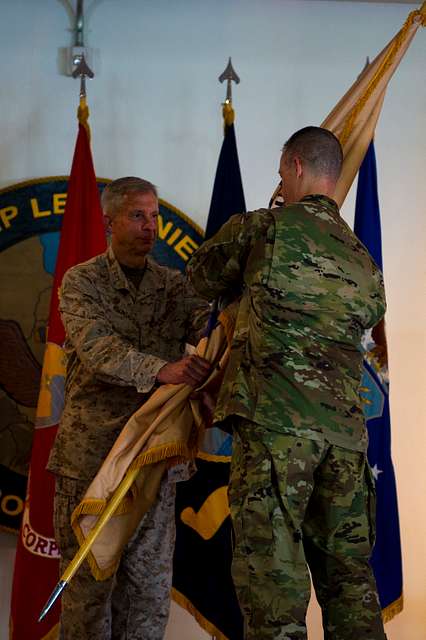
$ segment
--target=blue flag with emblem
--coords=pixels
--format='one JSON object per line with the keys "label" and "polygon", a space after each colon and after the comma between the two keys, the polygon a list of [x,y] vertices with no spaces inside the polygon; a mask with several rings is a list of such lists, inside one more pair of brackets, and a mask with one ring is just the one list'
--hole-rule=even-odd
{"label": "blue flag with emblem", "polygon": [[[174,600],[190,612],[207,632],[218,640],[243,640],[243,620],[231,576],[232,546],[232,528],[227,497],[232,449],[232,436],[217,427],[207,429],[196,463],[198,471],[189,481],[177,484],[176,509],[176,541],[174,558],[173,589],[172,593]],[[232,214],[246,211],[233,122],[234,112],[230,103],[225,103],[223,111],[225,123],[224,138],[218,162],[205,237],[211,237]],[[217,313],[213,309],[208,327],[215,325]]]}
{"label": "blue flag with emblem", "polygon": [[[371,560],[376,580],[384,622],[388,621],[403,609],[402,582],[402,570],[400,536],[395,476],[391,456],[391,439],[389,401],[389,386],[387,362],[387,347],[383,321],[373,329],[371,338],[366,338],[363,376],[361,390],[369,438],[368,459],[375,479],[377,499],[376,522],[376,541]],[[356,201],[354,229],[355,233],[367,248],[379,267],[383,271],[380,216],[377,187],[377,176],[374,143],[371,142],[359,171]]]}

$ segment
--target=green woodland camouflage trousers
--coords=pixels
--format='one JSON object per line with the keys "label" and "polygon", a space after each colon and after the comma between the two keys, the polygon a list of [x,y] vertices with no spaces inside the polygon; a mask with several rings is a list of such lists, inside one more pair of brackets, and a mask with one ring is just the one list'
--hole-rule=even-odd
{"label": "green woodland camouflage trousers", "polygon": [[374,537],[374,521],[375,501],[374,483],[364,454],[323,443],[290,435],[268,432],[251,422],[237,418],[234,424],[234,438],[229,497],[236,542],[232,572],[240,604],[244,615],[247,640],[307,640],[305,617],[310,595],[309,567],[316,594],[322,610],[325,640],[385,640],[375,581],[369,563]]}
{"label": "green woodland camouflage trousers", "polygon": [[[123,553],[119,568],[115,576],[105,581],[96,581],[90,571],[88,564],[84,562],[62,595],[62,606],[60,640],[163,640],[169,614],[172,573],[172,564],[175,536],[175,482],[166,477],[162,482],[158,499],[142,520],[139,527]],[[58,476],[56,482],[55,507],[55,535],[62,554],[60,570],[61,575],[79,548],[70,524],[72,512],[84,494],[87,483],[69,478]]]}

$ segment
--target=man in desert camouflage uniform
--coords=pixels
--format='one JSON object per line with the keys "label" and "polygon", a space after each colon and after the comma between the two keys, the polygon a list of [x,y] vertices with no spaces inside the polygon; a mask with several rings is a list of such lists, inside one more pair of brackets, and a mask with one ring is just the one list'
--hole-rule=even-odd
{"label": "man in desert camouflage uniform", "polygon": [[208,299],[242,293],[229,362],[215,412],[215,421],[227,421],[234,432],[234,445],[229,493],[236,543],[232,571],[246,626],[246,638],[253,640],[306,640],[305,616],[310,594],[309,567],[321,609],[326,640],[383,640],[384,634],[375,582],[369,563],[374,536],[374,486],[366,459],[367,440],[359,394],[362,359],[360,344],[362,333],[380,320],[386,308],[381,274],[370,255],[341,218],[336,203],[331,199],[342,166],[342,151],[336,136],[319,127],[307,127],[294,134],[284,147],[280,165],[283,196],[288,206],[233,216],[216,235],[201,246],[188,265],[188,274],[197,291]]}
{"label": "man in desert camouflage uniform", "polygon": [[[139,178],[121,178],[109,184],[102,194],[102,205],[111,233],[111,246],[106,252],[69,270],[63,280],[60,295],[60,310],[66,333],[67,372],[64,409],[56,440],[47,467],[57,475],[54,515],[56,537],[62,554],[61,573],[79,548],[70,524],[71,515],[129,417],[143,404],[159,383],[186,383],[196,387],[208,374],[211,365],[197,356],[184,356],[186,342],[196,344],[208,314],[208,305],[196,296],[191,286],[179,272],[157,264],[149,254],[157,234],[158,200],[155,186]],[[175,482],[187,478],[190,471],[187,464],[168,470],[161,484],[159,496],[125,550],[116,577],[97,583],[84,562],[62,597],[61,636],[62,640],[159,640],[163,638],[169,611],[175,529],[174,514]]]}

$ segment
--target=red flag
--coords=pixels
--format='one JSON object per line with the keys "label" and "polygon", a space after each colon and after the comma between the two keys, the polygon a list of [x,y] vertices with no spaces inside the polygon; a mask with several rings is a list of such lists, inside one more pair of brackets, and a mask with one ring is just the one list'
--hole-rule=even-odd
{"label": "red flag", "polygon": [[59,552],[54,539],[53,520],[54,476],[45,469],[63,407],[63,397],[65,368],[62,347],[65,333],[58,309],[58,291],[64,274],[69,268],[106,250],[106,241],[100,201],[89,143],[88,110],[83,98],[79,110],[79,128],[68,187],[67,200],[62,225],[50,306],[48,335],[39,396],[29,478],[23,520],[17,547],[12,594],[10,625],[10,640],[52,640],[57,637],[60,606],[58,602],[41,623],[37,622],[40,612],[59,578]]}

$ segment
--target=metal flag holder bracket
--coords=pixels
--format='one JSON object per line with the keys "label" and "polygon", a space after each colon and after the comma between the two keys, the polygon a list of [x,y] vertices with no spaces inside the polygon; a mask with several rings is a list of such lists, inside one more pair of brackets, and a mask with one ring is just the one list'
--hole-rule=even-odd
{"label": "metal flag holder bracket", "polygon": [[[99,67],[99,51],[86,46],[85,43],[85,25],[86,23],[84,9],[84,0],[77,0],[75,10],[70,0],[60,0],[69,15],[72,26],[71,31],[73,35],[73,44],[69,47],[59,48],[59,65],[60,73],[63,75],[76,77],[75,72],[83,60],[87,68],[91,70]],[[89,8],[92,9],[99,0],[93,0]],[[89,73],[85,73],[85,76],[92,77]]]}

